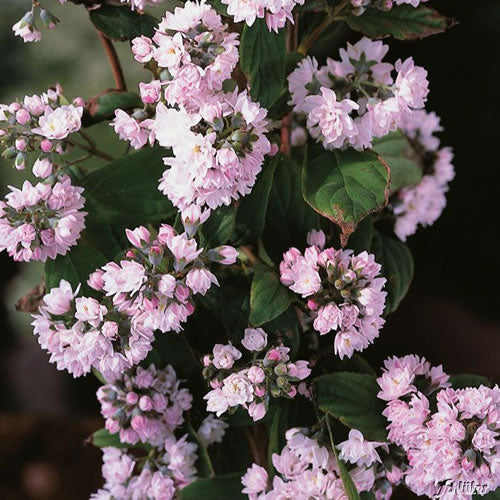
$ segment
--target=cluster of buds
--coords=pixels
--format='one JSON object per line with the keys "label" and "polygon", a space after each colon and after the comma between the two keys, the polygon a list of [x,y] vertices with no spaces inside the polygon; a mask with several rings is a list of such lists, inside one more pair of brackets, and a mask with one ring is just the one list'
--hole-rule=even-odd
{"label": "cluster of buds", "polygon": [[415,65],[412,58],[397,61],[395,66],[382,60],[390,47],[379,41],[373,41],[365,37],[354,45],[348,44],[346,49],[340,49],[340,61],[328,58],[326,65],[320,68],[314,58],[308,57],[299,62],[298,66],[288,77],[289,88],[294,112],[301,114],[306,118],[307,128],[312,137],[323,144],[326,149],[350,147],[360,150],[371,147],[373,137],[382,137],[397,129],[406,117],[416,109],[423,108],[428,94],[427,72],[422,68]]}
{"label": "cluster of buds", "polygon": [[307,361],[302,360],[291,362],[289,355],[290,349],[280,345],[268,349],[267,335],[261,328],[255,329],[247,328],[242,343],[247,350],[254,353],[253,359],[243,364],[235,363],[242,358],[242,353],[230,344],[226,345],[216,344],[211,355],[206,355],[203,359],[204,368],[203,373],[213,390],[204,397],[207,401],[207,410],[215,413],[219,416],[226,412],[233,413],[240,406],[246,409],[254,421],[262,419],[268,411],[270,397],[276,398],[283,397],[292,399],[299,393],[308,394],[305,384],[301,382],[307,378],[311,372]]}
{"label": "cluster of buds", "polygon": [[133,444],[140,442],[160,447],[165,441],[184,421],[184,412],[190,409],[192,404],[192,397],[187,388],[179,388],[180,383],[172,366],[168,365],[163,369],[157,369],[153,364],[146,369],[139,366],[125,372],[111,383],[101,386],[97,392],[97,397],[101,405],[101,413],[106,420],[105,427],[112,434],[119,432],[121,442]]}
{"label": "cluster of buds", "polygon": [[[42,7],[42,6],[38,0],[34,0],[30,11],[26,12],[20,20],[12,26],[12,30],[15,36],[21,37],[25,43],[33,42],[37,42],[41,40],[41,33],[37,27],[36,20],[38,18],[43,26],[47,29],[51,30],[54,29],[59,20],[48,10]],[[66,3],[66,0],[58,0],[62,4]]]}
{"label": "cluster of buds", "polygon": [[308,236],[308,243],[313,246],[307,247],[303,255],[297,248],[292,248],[283,255],[284,260],[280,263],[281,282],[292,290],[307,300],[306,304],[314,319],[313,328],[322,335],[338,330],[334,343],[334,351],[341,359],[345,356],[351,357],[354,351],[360,351],[364,349],[377,338],[384,321],[381,316],[384,310],[386,293],[382,291],[386,280],[380,276],[381,266],[375,262],[374,255],[363,252],[355,256],[352,250],[336,250],[332,248],[323,249],[326,239],[323,231],[312,231]]}

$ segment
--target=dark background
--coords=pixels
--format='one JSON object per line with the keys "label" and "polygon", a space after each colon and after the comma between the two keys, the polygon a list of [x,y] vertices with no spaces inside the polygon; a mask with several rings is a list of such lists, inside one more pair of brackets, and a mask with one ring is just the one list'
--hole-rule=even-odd
{"label": "dark background", "polygon": [[[442,117],[442,144],[452,146],[455,153],[456,176],[448,195],[448,207],[433,227],[420,230],[408,240],[416,262],[415,279],[408,295],[396,313],[391,316],[375,345],[363,353],[377,367],[388,354],[417,353],[444,367],[448,373],[475,372],[500,380],[498,353],[500,347],[498,229],[498,186],[500,182],[498,108],[500,33],[500,3],[496,0],[471,1],[437,0],[429,3],[441,12],[458,19],[460,23],[447,33],[415,42],[391,42],[390,58],[413,56],[416,62],[428,69],[431,85],[428,106]],[[27,314],[12,312],[16,299],[37,283],[41,275],[41,268],[16,265],[5,253],[0,253],[0,292],[4,298],[0,305],[0,321],[2,340],[0,383],[0,471],[5,477],[0,484],[0,497],[7,499],[84,499],[99,486],[100,478],[100,452],[82,443],[88,434],[101,426],[95,395],[97,384],[92,378],[75,380],[51,366],[32,337]],[[87,97],[111,85],[106,64],[89,26],[79,27],[85,16],[73,5],[54,9],[63,21],[55,33],[47,34],[37,47],[29,47],[11,35],[9,28],[23,13],[27,6],[8,0],[0,36],[0,102],[43,90],[56,76],[71,88],[89,90]],[[33,50],[42,50],[44,44],[58,46],[60,53],[69,52],[67,59],[57,56],[40,58]],[[20,183],[5,164],[0,164],[1,188],[8,182]],[[129,58],[126,62],[126,72],[134,72]],[[396,493],[395,500],[409,497]],[[122,43],[121,54],[129,51]]]}

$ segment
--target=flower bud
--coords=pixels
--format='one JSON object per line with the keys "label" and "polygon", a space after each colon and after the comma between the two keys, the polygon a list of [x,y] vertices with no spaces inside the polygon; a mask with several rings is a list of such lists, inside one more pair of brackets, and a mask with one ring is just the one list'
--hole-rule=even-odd
{"label": "flower bud", "polygon": [[227,245],[224,245],[210,250],[207,254],[208,259],[214,262],[218,262],[225,265],[231,265],[235,263],[237,258],[239,254],[238,250],[231,246]]}
{"label": "flower bud", "polygon": [[258,386],[254,388],[254,393],[257,397],[261,398],[265,396],[266,392],[266,391],[265,387],[261,386]]}
{"label": "flower bud", "polygon": [[22,108],[16,112],[16,118],[17,122],[21,125],[26,125],[31,119],[31,115],[26,109]]}
{"label": "flower bud", "polygon": [[27,146],[27,142],[25,138],[24,137],[20,137],[15,140],[15,146],[18,151],[23,151],[25,150]]}
{"label": "flower bud", "polygon": [[35,176],[41,178],[45,178],[49,177],[52,173],[53,169],[53,165],[51,160],[47,157],[42,156],[37,159],[34,164],[32,169]]}
{"label": "flower bud", "polygon": [[51,152],[53,148],[53,144],[50,140],[46,139],[45,139],[40,143],[40,147],[43,152],[47,153]]}
{"label": "flower bud", "polygon": [[131,405],[135,405],[139,399],[139,397],[136,392],[130,391],[132,392],[128,392],[126,396],[126,402]]}
{"label": "flower bud", "polygon": [[150,397],[146,395],[143,395],[139,400],[139,407],[141,410],[146,412],[151,410],[153,407],[153,405]]}
{"label": "flower bud", "polygon": [[18,170],[24,170],[26,165],[27,157],[26,153],[22,152],[19,152],[16,157],[15,162],[15,168]]}
{"label": "flower bud", "polygon": [[54,28],[59,21],[51,12],[44,9],[41,9],[39,14],[43,25],[48,29],[50,30]]}

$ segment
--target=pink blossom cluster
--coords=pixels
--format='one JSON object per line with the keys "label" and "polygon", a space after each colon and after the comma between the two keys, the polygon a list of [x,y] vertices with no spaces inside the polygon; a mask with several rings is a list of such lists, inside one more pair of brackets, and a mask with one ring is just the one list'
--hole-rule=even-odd
{"label": "pink blossom cluster", "polygon": [[220,93],[207,96],[206,101],[198,113],[189,113],[182,109],[168,108],[162,104],[158,105],[154,128],[158,142],[163,146],[172,148],[173,156],[164,158],[164,163],[170,167],[164,173],[158,188],[168,197],[175,206],[183,210],[193,204],[215,208],[222,205],[229,205],[232,201],[250,193],[258,174],[261,170],[265,155],[271,154],[271,145],[265,134],[268,128],[267,111],[251,100],[245,91],[240,93],[236,90],[232,93]]}
{"label": "pink blossom cluster", "polygon": [[426,226],[432,225],[440,216],[446,205],[446,199],[445,195],[448,190],[448,185],[455,175],[454,168],[452,163],[453,155],[452,149],[448,147],[440,148],[440,140],[433,134],[441,130],[439,117],[433,112],[429,113],[423,110],[418,110],[407,117],[401,124],[401,128],[408,136],[421,156],[424,167],[424,176],[417,185],[406,187],[398,191],[391,205],[393,212],[396,217],[394,231],[401,240],[405,241],[408,236],[415,233],[419,225]]}
{"label": "pink blossom cluster", "polygon": [[351,0],[351,4],[353,8],[352,13],[357,16],[361,15],[365,12],[367,8],[374,8],[385,11],[389,11],[395,6],[406,4],[410,5],[415,8],[421,3],[427,2],[429,0]]}
{"label": "pink blossom cluster", "polygon": [[47,258],[53,259],[58,255],[65,255],[70,247],[75,245],[85,225],[86,212],[82,211],[84,205],[83,188],[72,185],[70,177],[66,175],[62,175],[52,183],[39,182],[35,186],[25,180],[21,189],[10,186],[10,193],[6,194],[5,201],[0,201],[0,251],[6,250],[15,261],[23,261],[38,260],[45,262]]}
{"label": "pink blossom cluster", "polygon": [[173,12],[166,12],[153,37],[139,36],[132,41],[132,51],[136,60],[141,63],[155,66],[155,79],[150,82],[141,82],[139,86],[141,98],[145,106],[145,110],[138,110],[131,116],[122,110],[115,110],[115,118],[111,124],[121,139],[128,140],[134,149],[139,149],[147,143],[153,144],[156,136],[154,124],[152,107],[161,102],[173,107],[181,106],[191,112],[197,113],[209,95],[222,89],[223,82],[229,78],[238,61],[238,34],[227,32],[227,25],[223,24],[221,18],[213,8],[203,0],[195,2],[188,0],[183,7],[176,7]]}
{"label": "pink blossom cluster", "polygon": [[147,456],[139,457],[125,449],[113,448],[104,448],[102,472],[105,482],[104,486],[90,497],[94,500],[111,500],[115,499],[126,500],[148,499],[171,500],[178,497],[178,491],[185,487],[196,479],[197,444],[188,441],[187,434],[179,439],[172,435],[165,442],[162,446],[151,448]]}
{"label": "pink blossom cluster", "polygon": [[204,356],[203,362],[205,367],[203,373],[213,390],[204,397],[207,401],[207,410],[215,413],[219,416],[226,412],[234,412],[240,406],[246,409],[254,421],[262,419],[267,413],[270,397],[283,397],[291,399],[295,397],[297,393],[308,394],[303,383],[298,389],[296,385],[307,378],[311,372],[308,362],[302,360],[291,362],[289,355],[290,348],[279,345],[263,351],[267,346],[267,334],[261,328],[255,329],[247,328],[242,343],[247,350],[256,353],[252,361],[245,363],[243,370],[240,363],[236,367],[234,363],[242,358],[242,353],[232,345],[216,344],[213,349],[213,354]]}
{"label": "pink blossom cluster", "polygon": [[[388,420],[389,440],[403,449],[407,457],[407,465],[403,475],[404,483],[417,494],[432,497],[438,493],[439,485],[449,481],[473,481],[484,486],[481,495],[500,487],[500,439],[500,389],[483,386],[456,390],[449,387],[448,377],[440,367],[432,367],[425,359],[412,355],[401,358],[394,357],[386,360],[383,375],[377,380],[381,390],[377,396],[388,403],[383,413]],[[436,392],[436,409],[427,397]],[[462,498],[471,498],[466,495]]]}
{"label": "pink blossom cluster", "polygon": [[[185,232],[178,234],[170,225],[162,224],[155,238],[144,226],[125,231],[133,247],[119,263],[111,262],[107,264],[91,276],[98,289],[112,299],[113,307],[133,317],[133,321],[145,328],[165,332],[182,330],[182,325],[194,311],[195,306],[193,298],[195,294],[205,295],[213,284],[218,285],[217,277],[206,266],[211,262],[229,265],[235,262],[238,254],[237,250],[229,246],[223,246],[211,249],[198,248],[197,241]],[[201,212],[197,210],[198,220]]]}
{"label": "pink blossom cluster", "polygon": [[229,32],[214,9],[204,2],[187,2],[172,13],[166,13],[153,39],[142,36],[133,40],[132,50],[137,61],[151,65],[156,80],[140,84],[141,96],[145,106],[131,115],[117,109],[112,125],[121,138],[127,140],[137,149],[157,141],[161,146],[171,149],[173,155],[163,158],[168,168],[160,180],[159,188],[182,212],[194,204],[214,209],[250,193],[266,155],[277,153],[277,146],[272,147],[266,136],[270,126],[267,119],[267,111],[251,100],[246,91],[226,93],[222,91],[223,82],[228,80],[238,61],[238,35]]}
{"label": "pink blossom cluster", "polygon": [[184,421],[184,412],[190,409],[192,405],[192,397],[187,388],[179,388],[180,383],[172,366],[168,365],[163,369],[157,369],[152,363],[147,369],[137,366],[125,372],[111,383],[101,386],[97,392],[97,397],[101,405],[101,413],[106,420],[105,427],[112,434],[119,432],[120,442],[134,444],[139,442],[146,443],[156,446],[161,446]]}
{"label": "pink blossom cluster", "polygon": [[151,349],[151,344],[154,338],[154,331],[135,319],[126,311],[119,311],[103,296],[100,301],[90,297],[77,297],[80,287],[73,291],[71,285],[66,280],[61,280],[59,286],[51,289],[50,293],[45,295],[38,314],[33,315],[34,334],[38,336],[41,347],[50,353],[50,362],[55,364],[59,370],[66,370],[76,378],[90,372],[93,367],[103,373],[106,378],[111,379],[119,377],[124,371],[143,360]]}
{"label": "pink blossom cluster", "polygon": [[[348,499],[340,475],[340,471],[337,460],[332,450],[326,445],[319,445],[320,435],[310,437],[311,432],[307,429],[291,428],[286,433],[286,444],[280,454],[274,453],[272,457],[272,463],[278,474],[274,476],[271,485],[267,472],[263,467],[253,464],[242,478],[243,492],[252,500],[278,500],[287,498],[306,499]],[[373,488],[375,477],[373,464],[381,459],[375,449],[383,444],[364,440],[363,436],[352,436],[352,430],[348,441],[340,444],[344,458],[357,465],[350,467],[349,472],[358,492],[368,491]]]}
{"label": "pink blossom cluster", "polygon": [[220,0],[223,4],[227,5],[227,11],[228,15],[232,16],[235,23],[243,21],[249,26],[252,26],[257,18],[261,19],[265,19],[268,30],[278,32],[279,29],[284,27],[287,21],[294,23],[292,11],[295,6],[304,4],[304,0],[249,0]]}
{"label": "pink blossom cluster", "polygon": [[120,3],[130,5],[131,10],[137,10],[142,11],[148,6],[154,6],[159,4],[163,2],[165,0],[120,0]]}
{"label": "pink blossom cluster", "polygon": [[293,110],[306,118],[307,129],[313,138],[322,143],[325,148],[332,149],[349,146],[359,150],[371,147],[373,137],[382,137],[395,130],[401,125],[402,121],[416,109],[423,108],[427,98],[428,90],[427,72],[421,67],[415,65],[411,57],[403,61],[399,60],[393,65],[382,60],[390,47],[379,41],[373,41],[364,37],[354,45],[348,44],[346,49],[340,49],[340,61],[328,58],[325,66],[320,68],[315,58],[307,57],[300,61],[297,68],[287,77]]}
{"label": "pink blossom cluster", "polygon": [[303,254],[296,248],[289,249],[283,256],[283,260],[280,265],[281,283],[307,300],[307,306],[314,320],[313,328],[322,335],[335,331],[334,351],[341,359],[345,356],[351,357],[354,352],[363,350],[378,337],[380,328],[385,324],[382,315],[385,305],[386,292],[381,291],[386,282],[385,278],[380,277],[381,267],[375,260],[374,255],[363,252],[355,256],[352,250],[336,250],[332,248],[323,249],[326,239],[323,231],[312,231],[308,236],[309,246]]}
{"label": "pink blossom cluster", "polygon": [[25,169],[28,161],[28,153],[34,152],[39,156],[32,168],[35,176],[43,178],[49,177],[56,168],[55,164],[60,156],[67,152],[69,148],[66,138],[71,134],[80,131],[84,104],[84,100],[78,97],[74,99],[72,104],[68,104],[62,93],[62,87],[58,84],[40,95],[25,96],[22,102],[15,101],[8,105],[0,104],[0,146],[3,151],[1,155],[8,159],[13,159],[15,168],[19,170]]}

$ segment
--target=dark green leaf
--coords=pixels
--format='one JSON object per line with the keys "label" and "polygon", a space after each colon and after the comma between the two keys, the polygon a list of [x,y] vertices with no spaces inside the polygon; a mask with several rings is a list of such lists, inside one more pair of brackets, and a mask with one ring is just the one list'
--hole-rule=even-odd
{"label": "dark green leaf", "polygon": [[132,11],[129,6],[114,6],[106,4],[101,4],[100,8],[94,9],[89,11],[90,19],[94,26],[108,37],[115,40],[131,40],[142,35],[152,37],[155,32],[155,28],[159,22],[152,16],[146,13],[141,14],[136,11]]}
{"label": "dark green leaf", "polygon": [[390,190],[391,194],[406,186],[418,184],[422,177],[422,169],[418,163],[418,157],[409,142],[405,135],[398,131],[389,134],[383,138],[374,140],[373,145],[373,149],[388,163],[390,170],[390,179],[391,177]]}
{"label": "dark green leaf", "polygon": [[302,250],[306,244],[306,235],[312,229],[319,229],[318,215],[303,200],[301,186],[301,167],[288,156],[281,156],[275,171],[274,180],[269,197],[268,209],[263,237],[264,246],[272,259],[277,265],[282,259],[283,252],[294,246]]}
{"label": "dark green leaf", "polygon": [[359,253],[365,250],[368,251],[371,249],[372,242],[375,230],[374,229],[372,217],[368,216],[359,223],[355,231],[349,238],[349,248],[355,251],[355,253]]}
{"label": "dark green leaf", "polygon": [[374,375],[346,372],[337,372],[332,374],[321,376],[314,381],[315,394],[319,408],[342,422],[346,426],[357,429],[362,432],[366,439],[385,442],[387,422],[382,413],[385,407],[384,402],[376,397],[380,389]]}
{"label": "dark green leaf", "polygon": [[197,469],[199,474],[203,477],[213,477],[215,473],[211,460],[206,447],[202,442],[198,434],[189,422],[186,425],[188,433],[192,439],[198,446],[197,453],[198,457],[197,464]]}
{"label": "dark green leaf", "polygon": [[262,327],[270,336],[274,342],[279,341],[283,342],[283,344],[291,348],[291,357],[293,358],[296,354],[300,345],[300,337],[299,324],[294,307],[292,304],[283,314],[266,324],[262,325]]}
{"label": "dark green leaf", "polygon": [[84,128],[97,123],[114,117],[114,111],[117,109],[130,110],[138,107],[142,108],[143,104],[138,94],[134,92],[121,91],[110,89],[90,100],[86,108],[82,121]]}
{"label": "dark green leaf", "polygon": [[258,100],[262,106],[269,109],[276,100],[284,87],[285,81],[286,49],[285,30],[281,29],[277,34],[268,30],[265,19],[257,19],[252,26],[244,25],[240,46],[240,67],[247,77],[250,85],[250,93],[253,99]]}
{"label": "dark green leaf", "polygon": [[86,283],[90,273],[108,262],[106,256],[85,241],[83,234],[77,245],[71,248],[69,252],[65,255],[60,255],[56,259],[47,261],[45,265],[45,282],[48,290],[59,285],[61,279],[68,281],[74,289],[80,284],[82,285],[82,293],[85,295],[93,295],[95,292]]}
{"label": "dark green leaf", "polygon": [[200,245],[206,249],[208,249],[223,245],[228,242],[234,229],[237,211],[235,205],[231,205],[229,206],[222,206],[212,212],[209,218],[201,227],[199,232],[200,238]]}
{"label": "dark green leaf", "polygon": [[287,288],[281,284],[279,274],[267,266],[260,264],[255,264],[255,271],[251,286],[250,305],[250,314],[249,321],[254,326],[260,326],[276,318],[288,309],[290,302],[290,296]]}
{"label": "dark green leaf", "polygon": [[247,497],[240,491],[244,488],[241,483],[241,479],[242,473],[223,475],[212,478],[207,478],[199,479],[190,484],[186,487],[180,490],[180,500],[236,500],[240,499],[243,500]]}
{"label": "dark green leaf", "polygon": [[418,39],[442,32],[455,24],[455,20],[442,15],[433,9],[426,7],[422,5],[417,8],[408,5],[394,6],[390,11],[385,11],[374,8],[369,8],[360,16],[349,16],[346,21],[352,29],[361,32],[371,38],[383,38],[389,36],[402,40]]}
{"label": "dark green leaf", "polygon": [[360,496],[361,500],[376,500],[376,498],[374,494],[372,492],[368,491],[363,491],[365,492],[360,493]]}
{"label": "dark green leaf", "polygon": [[377,231],[373,240],[372,250],[375,255],[376,260],[382,267],[382,274],[387,280],[384,290],[387,291],[385,314],[395,311],[406,294],[413,278],[414,270],[414,266],[412,254],[406,245],[398,240]]}
{"label": "dark green leaf", "polygon": [[111,434],[110,435],[109,431],[103,428],[98,430],[93,433],[91,437],[91,441],[93,445],[100,448],[108,447],[123,448],[127,448],[131,446],[125,443],[121,443],[119,437],[119,433]]}
{"label": "dark green leaf", "polygon": [[364,358],[357,354],[355,354],[350,358],[346,358],[341,361],[339,365],[341,371],[345,371],[359,373],[363,373],[375,376],[376,374],[374,370]]}
{"label": "dark green leaf", "polygon": [[234,242],[238,246],[246,243],[253,242],[260,237],[264,228],[266,213],[271,187],[276,166],[278,161],[278,157],[267,158],[263,166],[262,172],[258,175],[257,180],[250,194],[242,198],[239,204],[236,218]]}
{"label": "dark green leaf", "polygon": [[495,489],[497,490],[488,493],[484,495],[475,494],[473,497],[474,500],[500,500],[500,488]]}
{"label": "dark green leaf", "polygon": [[125,219],[130,226],[173,218],[177,212],[168,199],[158,189],[158,181],[166,168],[161,157],[167,156],[167,152],[161,148],[147,148],[140,151],[115,160],[88,175],[81,183],[85,190],[86,208],[96,221],[103,223],[121,224]]}
{"label": "dark green leaf", "polygon": [[272,459],[273,453],[280,454],[285,444],[286,444],[285,433],[288,428],[288,401],[283,399],[284,400],[280,400],[269,429],[268,454],[267,453],[268,470],[270,477],[274,477],[274,469]]}
{"label": "dark green leaf", "polygon": [[378,155],[369,151],[360,152],[353,150],[343,151],[326,151],[320,154],[310,161],[306,161],[302,181],[304,197],[311,207],[319,213],[339,225],[342,231],[342,244],[346,243],[348,238],[354,231],[358,223],[368,215],[381,209],[387,204],[389,181],[390,176],[388,167]]}
{"label": "dark green leaf", "polygon": [[450,381],[454,389],[460,389],[470,387],[478,387],[482,385],[489,387],[492,385],[488,378],[480,375],[472,374],[455,374],[450,376]]}

